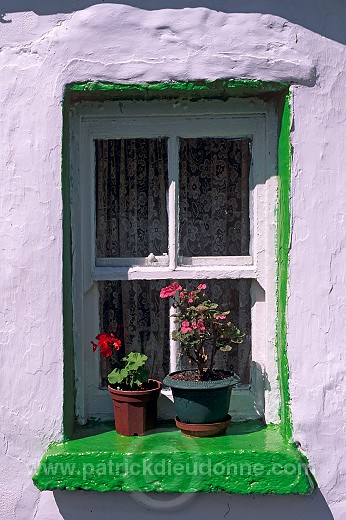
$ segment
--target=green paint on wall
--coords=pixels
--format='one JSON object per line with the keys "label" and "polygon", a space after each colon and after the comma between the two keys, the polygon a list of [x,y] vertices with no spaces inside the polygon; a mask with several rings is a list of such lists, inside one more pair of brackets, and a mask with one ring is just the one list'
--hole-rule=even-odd
{"label": "green paint on wall", "polygon": [[150,90],[161,91],[166,91],[170,89],[182,91],[197,90],[207,90],[208,88],[206,81],[200,84],[189,82],[166,82],[154,83],[132,84],[104,82],[85,82],[83,83],[76,83],[69,85],[69,90],[86,91],[96,91],[101,90],[105,91],[112,90],[124,92],[130,90],[135,90],[139,92],[145,92]]}
{"label": "green paint on wall", "polygon": [[278,146],[278,198],[277,221],[277,324],[276,339],[281,400],[280,405],[280,416],[283,435],[287,438],[291,438],[292,434],[292,425],[290,412],[289,373],[287,354],[287,328],[286,317],[287,297],[290,233],[290,179],[291,157],[290,132],[291,127],[290,104],[290,96],[288,93],[285,98],[282,111],[281,124]]}
{"label": "green paint on wall", "polygon": [[84,438],[51,445],[44,457],[33,479],[36,486],[41,490],[64,489],[72,490],[79,489],[103,491],[182,492],[215,492],[224,491],[230,493],[248,494],[252,493],[269,494],[308,494],[313,490],[315,483],[308,470],[306,461],[289,442],[284,441],[278,426],[266,426],[256,421],[231,425],[225,436],[213,438],[187,438],[174,428],[161,428],[154,434],[141,437],[126,437],[111,431]]}
{"label": "green paint on wall", "polygon": [[285,84],[255,80],[250,80],[230,79],[228,80],[202,81],[188,82],[158,82],[138,84],[95,82],[74,83],[67,85],[66,91],[70,93],[74,99],[73,95],[79,95],[79,99],[89,99],[88,95],[98,95],[97,99],[150,99],[167,98],[195,99],[210,98],[227,99],[230,97],[238,97],[257,96],[280,91],[289,86]]}

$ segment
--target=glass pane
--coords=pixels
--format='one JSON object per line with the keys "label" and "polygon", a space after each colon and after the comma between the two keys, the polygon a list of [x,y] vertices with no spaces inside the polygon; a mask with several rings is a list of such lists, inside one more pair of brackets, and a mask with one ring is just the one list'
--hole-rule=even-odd
{"label": "glass pane", "polygon": [[161,288],[169,284],[167,280],[137,280],[133,281],[107,281],[99,282],[99,303],[100,331],[107,332],[113,332],[122,342],[122,347],[115,359],[101,358],[101,386],[107,386],[107,375],[114,366],[117,360],[122,358],[131,351],[145,353],[148,357],[147,363],[150,368],[151,377],[162,380],[169,371],[169,301],[159,297]]}
{"label": "glass pane", "polygon": [[[232,370],[240,376],[242,383],[249,383],[249,370],[251,358],[251,288],[252,280],[246,279],[235,280],[231,279],[220,280],[216,279],[210,279],[205,282],[207,286],[206,291],[206,298],[218,304],[220,311],[230,310],[230,320],[245,334],[242,344],[232,344],[233,348],[230,352],[218,352],[215,358],[215,367],[225,370]],[[195,289],[201,281],[197,280],[180,280],[179,282],[182,287],[191,290]],[[180,369],[191,368],[185,355],[180,358]]]}
{"label": "glass pane", "polygon": [[95,140],[96,162],[96,229],[97,257],[146,257],[150,253],[157,255],[167,252],[168,228],[168,221],[166,203],[166,198],[168,179],[167,138],[143,139],[145,138]]}
{"label": "glass pane", "polygon": [[230,256],[249,255],[250,228],[249,209],[249,172],[251,159],[249,139],[205,138],[180,138],[180,149],[179,153],[180,169],[180,177],[179,204],[180,208],[179,231],[179,255],[188,257],[193,256]]}

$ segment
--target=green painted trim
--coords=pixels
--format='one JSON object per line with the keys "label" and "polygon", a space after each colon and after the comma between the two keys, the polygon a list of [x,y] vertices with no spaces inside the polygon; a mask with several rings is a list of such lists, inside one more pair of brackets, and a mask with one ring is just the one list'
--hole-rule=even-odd
{"label": "green painted trim", "polygon": [[139,84],[123,83],[99,82],[87,81],[89,82],[78,82],[72,83],[66,86],[66,90],[71,93],[88,94],[95,93],[109,94],[112,98],[123,99],[132,99],[165,98],[176,97],[192,99],[211,98],[220,98],[227,99],[230,97],[244,97],[276,92],[286,89],[289,84],[256,80],[227,79],[229,80],[202,81],[188,82],[156,82]]}
{"label": "green painted trim", "polygon": [[135,90],[140,92],[144,92],[152,90],[157,91],[178,90],[179,92],[194,91],[199,91],[215,89],[220,89],[221,86],[226,89],[249,88],[257,92],[264,91],[274,91],[281,90],[289,85],[288,84],[258,80],[236,79],[231,79],[227,80],[219,80],[211,81],[205,80],[197,82],[156,82],[139,84],[123,83],[101,82],[79,82],[71,83],[66,87],[70,90],[80,91],[117,90],[122,91]]}
{"label": "green painted trim", "polygon": [[288,439],[292,438],[292,425],[290,409],[289,374],[289,368],[287,354],[287,327],[286,316],[290,237],[290,187],[291,153],[290,135],[291,125],[290,100],[289,92],[285,97],[284,104],[282,109],[281,126],[279,133],[278,150],[278,197],[277,220],[277,321],[276,342],[278,362],[278,370],[280,386],[280,415],[282,431],[283,435]]}
{"label": "green painted trim", "polygon": [[261,423],[250,422],[231,425],[226,436],[212,438],[191,438],[183,436],[176,428],[161,428],[154,434],[141,437],[126,437],[111,431],[76,440],[51,445],[44,457],[33,479],[36,486],[41,490],[63,489],[72,490],[78,489],[104,491],[181,492],[215,492],[224,491],[229,493],[248,494],[252,493],[265,494],[310,494],[316,485],[309,472],[305,458],[289,442],[284,440],[278,426],[264,427]]}

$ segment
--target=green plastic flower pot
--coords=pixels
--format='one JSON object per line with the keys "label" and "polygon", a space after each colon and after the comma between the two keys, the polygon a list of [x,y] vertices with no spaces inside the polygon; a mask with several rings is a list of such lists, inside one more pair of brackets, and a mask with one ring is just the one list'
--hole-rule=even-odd
{"label": "green plastic flower pot", "polygon": [[182,372],[178,371],[168,375],[163,379],[163,384],[172,388],[173,397],[176,410],[176,414],[179,420],[184,423],[200,424],[217,422],[225,420],[228,415],[232,388],[239,383],[239,377],[235,375],[220,380],[212,381],[186,381],[179,379],[175,379],[171,376]]}

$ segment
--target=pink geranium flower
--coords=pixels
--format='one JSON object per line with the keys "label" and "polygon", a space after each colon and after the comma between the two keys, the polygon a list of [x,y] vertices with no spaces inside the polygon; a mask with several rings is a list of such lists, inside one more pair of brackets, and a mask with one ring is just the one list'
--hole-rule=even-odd
{"label": "pink geranium flower", "polygon": [[184,334],[192,331],[192,327],[191,329],[190,324],[188,321],[183,321],[181,325],[181,332]]}
{"label": "pink geranium flower", "polygon": [[160,297],[163,298],[174,296],[177,291],[181,291],[183,289],[182,288],[177,282],[173,282],[172,284],[166,287],[161,289],[160,293]]}
{"label": "pink geranium flower", "polygon": [[194,302],[195,292],[193,291],[189,293],[189,297],[188,301],[189,303],[193,303]]}
{"label": "pink geranium flower", "polygon": [[197,325],[198,330],[201,331],[205,331],[206,329],[205,325],[204,324],[203,320],[199,319],[201,320],[198,320]]}
{"label": "pink geranium flower", "polygon": [[198,285],[197,289],[200,290],[205,290],[206,288],[206,284],[201,284],[199,285]]}
{"label": "pink geranium flower", "polygon": [[216,316],[215,315],[215,319],[222,320],[226,319],[226,315],[221,314]]}

